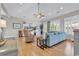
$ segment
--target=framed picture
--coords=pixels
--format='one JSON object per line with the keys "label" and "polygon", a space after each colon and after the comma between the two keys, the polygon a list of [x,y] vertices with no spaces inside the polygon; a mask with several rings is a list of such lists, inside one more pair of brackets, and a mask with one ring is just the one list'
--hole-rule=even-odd
{"label": "framed picture", "polygon": [[20,29],[21,28],[21,24],[19,23],[13,23],[13,28],[16,29]]}

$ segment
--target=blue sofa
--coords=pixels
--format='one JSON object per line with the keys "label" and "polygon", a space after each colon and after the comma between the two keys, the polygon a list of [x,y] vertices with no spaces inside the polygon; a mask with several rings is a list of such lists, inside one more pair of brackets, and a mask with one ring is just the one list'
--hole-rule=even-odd
{"label": "blue sofa", "polygon": [[48,32],[47,35],[47,41],[46,39],[47,43],[46,45],[49,47],[50,47],[64,40],[65,40],[66,34],[65,32],[57,32],[53,31],[55,32]]}

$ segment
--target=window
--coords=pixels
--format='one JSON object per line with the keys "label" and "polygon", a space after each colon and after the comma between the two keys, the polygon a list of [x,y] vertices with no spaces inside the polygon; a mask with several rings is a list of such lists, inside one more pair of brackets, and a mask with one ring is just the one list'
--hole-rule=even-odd
{"label": "window", "polygon": [[74,29],[79,29],[79,19],[78,18],[79,16],[72,16],[74,17],[66,18],[65,21],[65,32],[72,35],[75,33],[73,33]]}
{"label": "window", "polygon": [[47,22],[44,22],[43,25],[43,33],[47,33]]}
{"label": "window", "polygon": [[56,21],[50,21],[50,31],[60,31],[60,21],[58,20],[54,20]]}

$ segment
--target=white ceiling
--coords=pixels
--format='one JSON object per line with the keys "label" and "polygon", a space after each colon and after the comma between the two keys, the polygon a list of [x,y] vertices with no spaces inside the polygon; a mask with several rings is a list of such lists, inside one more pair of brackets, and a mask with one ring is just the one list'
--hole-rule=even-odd
{"label": "white ceiling", "polygon": [[[16,17],[21,18],[27,21],[27,20],[31,20],[32,21],[37,20],[34,16],[33,14],[37,13],[37,4],[35,3],[26,3],[22,4],[16,3],[4,3],[3,5],[2,3],[2,8],[6,14],[6,15]],[[59,3],[61,4],[55,3],[41,3],[40,6],[41,13],[42,11],[46,16],[46,18],[53,18],[58,16],[64,14],[78,10],[79,10],[79,3],[74,3],[76,4],[72,3],[68,4],[69,3]],[[63,7],[63,10],[59,9],[62,7]],[[56,12],[59,11],[59,13]]]}

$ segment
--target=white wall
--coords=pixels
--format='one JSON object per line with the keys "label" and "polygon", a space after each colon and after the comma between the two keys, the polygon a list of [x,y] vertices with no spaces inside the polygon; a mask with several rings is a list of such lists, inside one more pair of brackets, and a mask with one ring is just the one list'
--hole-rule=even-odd
{"label": "white wall", "polygon": [[[13,28],[13,23],[20,23],[22,27],[22,20],[19,19],[6,19],[7,22],[7,27],[5,28],[5,31],[4,31],[4,38],[9,38],[9,37],[18,37],[18,32],[20,29],[15,29]],[[22,29],[22,28],[21,29]]]}
{"label": "white wall", "polygon": [[[23,23],[21,19],[14,19],[10,18],[12,19],[6,19],[7,23],[7,27],[6,27],[4,36],[5,38],[12,37],[18,37],[18,30],[21,30],[19,29],[14,29],[13,27],[13,23],[20,23],[22,26],[22,22]],[[71,17],[68,19],[74,19],[75,21],[77,18],[79,22],[79,16],[76,16],[76,19],[75,17]],[[34,21],[34,25],[41,23],[40,22],[36,22],[36,24]],[[67,19],[66,17],[65,19]],[[27,21],[26,19],[25,21]],[[22,28],[21,27],[21,29],[22,29]]]}

